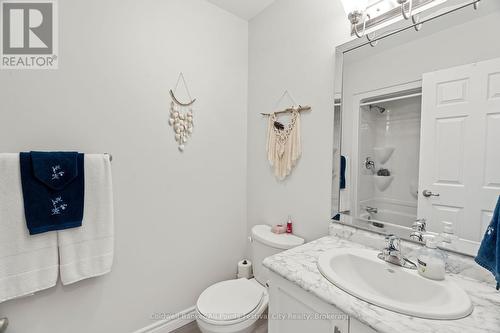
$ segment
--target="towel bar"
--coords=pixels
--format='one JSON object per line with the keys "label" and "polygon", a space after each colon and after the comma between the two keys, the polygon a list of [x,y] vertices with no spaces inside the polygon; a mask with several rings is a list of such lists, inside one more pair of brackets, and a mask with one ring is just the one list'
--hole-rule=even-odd
{"label": "towel bar", "polygon": [[8,320],[8,318],[0,318],[0,333],[4,333],[6,330],[9,323]]}
{"label": "towel bar", "polygon": [[[108,153],[104,153],[104,155],[108,155],[109,157],[110,163],[113,159],[113,158],[112,154]],[[2,333],[1,329],[1,325],[0,328],[0,333]]]}

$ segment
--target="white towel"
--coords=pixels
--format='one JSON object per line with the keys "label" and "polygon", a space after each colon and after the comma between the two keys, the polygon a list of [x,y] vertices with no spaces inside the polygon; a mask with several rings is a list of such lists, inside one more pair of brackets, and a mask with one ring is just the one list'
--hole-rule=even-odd
{"label": "white towel", "polygon": [[113,207],[111,165],[109,156],[101,154],[90,155],[85,154],[85,182],[84,215],[82,227],[58,231],[61,282],[65,285],[71,284],[81,280],[106,274],[110,271],[113,261],[114,232],[113,223]]}
{"label": "white towel", "polygon": [[19,154],[0,154],[0,302],[28,295],[55,285],[57,281],[58,268],[57,233],[47,233],[33,236],[29,235],[25,220],[20,173]]}

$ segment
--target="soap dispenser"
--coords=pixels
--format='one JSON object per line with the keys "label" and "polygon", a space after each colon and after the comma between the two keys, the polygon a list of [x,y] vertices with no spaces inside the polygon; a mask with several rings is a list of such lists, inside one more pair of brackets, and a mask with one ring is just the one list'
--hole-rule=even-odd
{"label": "soap dispenser", "polygon": [[422,276],[429,279],[436,280],[445,280],[445,275],[446,257],[442,251],[437,248],[437,241],[434,235],[425,235],[424,237],[426,245],[423,249],[421,249],[418,255],[418,273]]}

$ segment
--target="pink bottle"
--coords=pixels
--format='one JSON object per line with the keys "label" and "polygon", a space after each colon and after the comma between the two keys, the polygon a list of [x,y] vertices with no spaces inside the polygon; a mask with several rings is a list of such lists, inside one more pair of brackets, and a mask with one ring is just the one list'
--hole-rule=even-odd
{"label": "pink bottle", "polygon": [[288,218],[288,220],[286,228],[286,233],[291,234],[293,233],[293,223],[290,215]]}

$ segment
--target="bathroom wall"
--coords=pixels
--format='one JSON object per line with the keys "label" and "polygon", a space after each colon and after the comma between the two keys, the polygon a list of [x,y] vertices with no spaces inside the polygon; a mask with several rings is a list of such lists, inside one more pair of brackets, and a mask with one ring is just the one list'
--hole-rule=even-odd
{"label": "bathroom wall", "polygon": [[[340,1],[324,0],[278,0],[264,12],[250,22],[249,31],[249,101],[248,124],[248,197],[247,215],[249,228],[256,224],[272,224],[284,222],[290,213],[295,222],[295,232],[309,240],[326,235],[328,231],[328,225],[331,206],[331,195],[334,86],[334,64],[335,46],[348,39],[349,25]],[[285,103],[275,106],[286,88],[290,91],[299,104],[312,106],[313,111],[302,115],[302,133],[303,155],[291,175],[283,182],[276,180],[266,158],[266,142],[267,120],[258,113],[271,111],[291,105]]]}
{"label": "bathroom wall", "polygon": [[[0,316],[8,316],[11,322],[8,333],[99,332],[132,332],[153,323],[151,316],[156,313],[175,313],[194,305],[202,290],[217,281],[234,277],[237,261],[243,256],[246,237],[246,136],[248,54],[248,23],[202,0],[86,0],[59,0],[60,44],[60,69],[55,71],[0,71],[0,152],[13,152],[32,150],[78,150],[84,152],[108,152],[113,154],[114,191],[116,222],[115,264],[111,274],[66,287],[58,286],[31,297],[0,304]],[[195,132],[183,155],[178,152],[168,120],[170,98],[167,92],[176,82],[179,71],[184,72],[192,94],[198,98],[195,111]]]}

